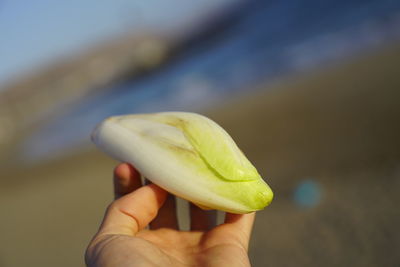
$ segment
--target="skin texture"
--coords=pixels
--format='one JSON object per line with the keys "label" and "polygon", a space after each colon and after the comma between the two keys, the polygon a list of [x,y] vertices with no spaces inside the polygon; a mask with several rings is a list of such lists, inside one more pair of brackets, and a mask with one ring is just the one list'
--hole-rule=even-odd
{"label": "skin texture", "polygon": [[237,215],[228,213],[223,224],[213,227],[214,217],[209,211],[204,211],[193,205],[190,206],[191,224],[191,231],[179,231],[177,222],[175,198],[159,187],[153,184],[142,186],[139,173],[130,165],[124,163],[117,166],[114,171],[114,187],[115,199],[107,209],[99,230],[93,238],[86,251],[85,258],[87,266],[94,267],[119,266],[117,267],[134,266],[146,267],[151,266],[201,266],[218,267],[222,266],[237,267],[250,266],[248,255],[248,245],[255,217],[255,213]]}

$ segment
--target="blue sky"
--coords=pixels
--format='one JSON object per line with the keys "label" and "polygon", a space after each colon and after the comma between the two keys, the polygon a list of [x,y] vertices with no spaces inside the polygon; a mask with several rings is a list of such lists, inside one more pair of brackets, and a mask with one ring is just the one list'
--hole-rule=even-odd
{"label": "blue sky", "polygon": [[138,30],[143,27],[172,27],[177,24],[181,24],[200,13],[237,0],[206,0],[198,1],[176,0],[153,0],[137,1],[129,0],[36,0],[32,1],[20,0],[2,0],[0,4],[0,30],[1,34],[0,43],[0,88],[2,83],[14,79],[20,74],[25,73],[42,66],[53,60],[90,45],[98,41],[126,31]]}

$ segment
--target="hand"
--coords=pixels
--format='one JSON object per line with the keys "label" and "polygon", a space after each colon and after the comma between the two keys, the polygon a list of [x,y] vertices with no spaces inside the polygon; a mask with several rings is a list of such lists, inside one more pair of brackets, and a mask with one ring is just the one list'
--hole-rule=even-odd
{"label": "hand", "polygon": [[179,231],[177,222],[174,197],[154,184],[142,186],[139,173],[131,166],[127,164],[120,164],[114,171],[114,188],[116,200],[108,207],[102,223],[98,232],[93,238],[88,247],[85,256],[86,264],[91,267],[114,266],[118,267],[131,266],[159,266],[166,267],[171,266],[175,267],[184,266],[214,266],[223,267],[250,266],[247,251],[255,215],[254,213],[241,215],[227,213],[224,224],[214,227],[210,223],[208,213],[191,204],[191,231]]}

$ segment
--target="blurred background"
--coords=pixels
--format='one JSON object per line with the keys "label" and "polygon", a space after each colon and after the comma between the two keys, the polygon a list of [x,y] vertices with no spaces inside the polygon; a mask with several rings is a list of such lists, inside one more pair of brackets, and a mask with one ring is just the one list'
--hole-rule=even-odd
{"label": "blurred background", "polygon": [[98,122],[111,115],[175,110],[199,112],[210,117],[227,129],[275,192],[273,204],[258,214],[250,250],[253,266],[399,266],[400,226],[400,125],[400,0],[279,0],[127,1],[77,1],[20,1],[2,0],[0,4],[0,171],[0,266],[84,266],[83,255],[86,246],[97,228],[106,206],[112,199],[111,174],[116,162],[94,148],[89,139],[90,132]]}

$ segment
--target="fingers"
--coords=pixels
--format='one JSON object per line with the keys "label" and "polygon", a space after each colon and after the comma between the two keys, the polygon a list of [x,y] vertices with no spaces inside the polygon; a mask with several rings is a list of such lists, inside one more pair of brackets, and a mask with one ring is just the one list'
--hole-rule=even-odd
{"label": "fingers", "polygon": [[124,195],[129,193],[141,187],[141,181],[139,172],[132,166],[131,165],[126,163],[122,163],[117,166],[114,170],[114,177],[113,181],[114,185],[114,193],[115,199],[117,199]]}
{"label": "fingers", "polygon": [[207,231],[211,229],[216,226],[217,220],[217,212],[214,210],[203,210],[195,205],[191,203],[190,204],[190,210],[191,226],[190,226],[192,231]]}
{"label": "fingers", "polygon": [[255,212],[251,213],[245,214],[238,214],[226,213],[225,221],[224,228],[225,226],[225,231],[228,231],[232,237],[236,237],[237,240],[247,249],[248,249],[249,242],[255,218]]}
{"label": "fingers", "polygon": [[178,223],[176,211],[176,200],[174,195],[168,194],[167,199],[164,204],[158,212],[158,214],[156,218],[150,223],[150,229],[168,228],[177,229],[178,229]]}
{"label": "fingers", "polygon": [[154,184],[150,184],[142,187],[133,192],[125,195],[116,200],[109,206],[107,210],[99,231],[99,235],[104,234],[113,234],[134,236],[139,231],[148,225],[156,216],[158,211],[165,201],[168,193]]}

